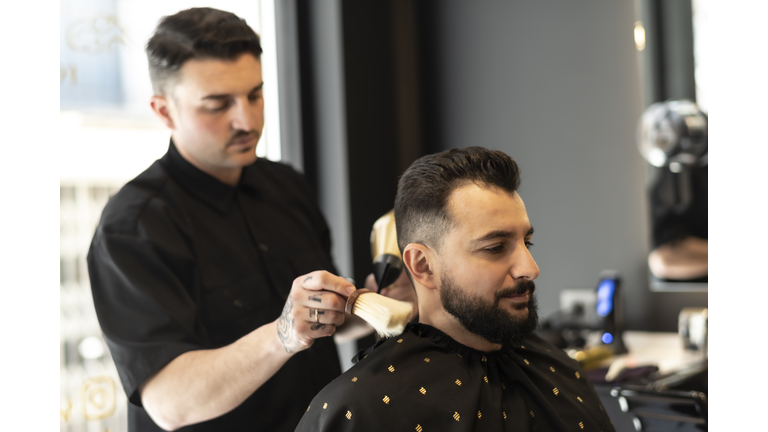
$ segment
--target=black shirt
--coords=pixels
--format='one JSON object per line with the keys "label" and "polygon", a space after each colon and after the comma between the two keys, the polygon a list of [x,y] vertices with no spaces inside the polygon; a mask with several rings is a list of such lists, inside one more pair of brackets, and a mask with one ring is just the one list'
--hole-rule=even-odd
{"label": "black shirt", "polygon": [[[330,231],[302,176],[288,166],[259,158],[255,163],[244,168],[238,186],[233,188],[202,172],[182,158],[172,141],[167,154],[112,196],[104,210],[88,253],[88,266],[97,316],[129,401],[129,431],[159,431],[142,407],[138,386],[180,354],[190,351],[222,347],[279,317],[295,277],[319,269],[336,273],[330,256]],[[333,338],[320,338],[312,347],[293,356],[278,372],[241,405],[224,416],[180,430],[203,431],[242,429],[272,431],[293,431],[310,399],[341,371]]]}
{"label": "black shirt", "polygon": [[423,324],[410,324],[402,335],[384,340],[359,354],[357,364],[332,382],[313,399],[297,428],[296,432],[335,431],[483,431],[573,431],[613,432],[614,428],[597,395],[577,362],[558,349],[534,334],[518,346],[505,346],[495,352],[482,352],[460,344],[436,328]]}

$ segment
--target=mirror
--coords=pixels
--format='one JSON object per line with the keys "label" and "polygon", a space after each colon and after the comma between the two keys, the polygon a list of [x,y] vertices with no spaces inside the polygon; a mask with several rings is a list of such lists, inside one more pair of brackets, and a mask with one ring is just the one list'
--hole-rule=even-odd
{"label": "mirror", "polygon": [[708,270],[708,118],[695,103],[687,100],[674,100],[655,103],[646,109],[638,124],[638,147],[647,162],[655,168],[648,189],[652,238],[652,249],[648,256],[648,264],[651,274],[652,290],[706,290]]}
{"label": "mirror", "polygon": [[636,0],[640,20],[635,25],[635,40],[639,55],[644,85],[645,110],[638,122],[637,146],[648,163],[649,177],[647,185],[650,230],[652,235],[648,261],[651,291],[707,291],[708,259],[707,203],[708,177],[707,122],[707,83],[708,59],[703,47],[707,42],[709,33],[707,15],[709,0],[694,0],[670,2],[661,0]]}

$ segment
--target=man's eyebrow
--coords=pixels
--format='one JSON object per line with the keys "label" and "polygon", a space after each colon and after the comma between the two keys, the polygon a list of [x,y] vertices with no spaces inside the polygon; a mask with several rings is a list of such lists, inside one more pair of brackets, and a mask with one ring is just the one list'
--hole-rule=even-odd
{"label": "man's eyebrow", "polygon": [[[494,239],[501,238],[514,238],[516,233],[514,231],[500,230],[495,230],[489,232],[482,236],[471,241],[471,243],[478,243]],[[534,231],[532,225],[527,232],[524,237],[527,237],[532,235]]]}
{"label": "man's eyebrow", "polygon": [[501,238],[510,238],[514,236],[514,232],[510,231],[502,230],[495,230],[490,232],[489,232],[482,236],[473,240],[472,239],[472,243],[478,243],[494,239]]}
{"label": "man's eyebrow", "polygon": [[[202,100],[214,100],[227,99],[231,97],[231,95],[229,94],[214,94],[212,95],[208,95],[202,98]],[[254,93],[262,89],[264,84],[263,81],[262,83],[253,88],[249,93],[250,94]]]}

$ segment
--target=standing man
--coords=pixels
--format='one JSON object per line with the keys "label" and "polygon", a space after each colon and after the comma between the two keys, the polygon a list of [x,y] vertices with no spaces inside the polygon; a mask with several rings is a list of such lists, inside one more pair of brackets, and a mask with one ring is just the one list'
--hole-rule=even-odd
{"label": "standing man", "polygon": [[172,132],[168,153],[123,187],[107,204],[91,244],[88,265],[97,316],[129,400],[128,419],[129,431],[177,430],[204,431],[244,430],[293,431],[311,398],[341,372],[333,338],[329,338],[344,321],[345,297],[356,288],[348,281],[336,275],[331,257],[329,229],[303,177],[290,167],[256,157],[255,150],[264,126],[264,102],[262,96],[261,48],[258,35],[237,15],[210,8],[193,8],[162,19],[146,47],[153,90],[150,107]]}

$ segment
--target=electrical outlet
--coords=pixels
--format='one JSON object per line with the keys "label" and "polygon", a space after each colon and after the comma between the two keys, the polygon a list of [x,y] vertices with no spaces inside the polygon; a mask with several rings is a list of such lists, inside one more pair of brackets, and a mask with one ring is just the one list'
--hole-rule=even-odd
{"label": "electrical outlet", "polygon": [[573,313],[577,309],[579,304],[581,307],[582,313],[590,315],[593,310],[594,312],[596,305],[596,293],[594,289],[565,289],[560,292],[560,308],[562,312],[569,314]]}

